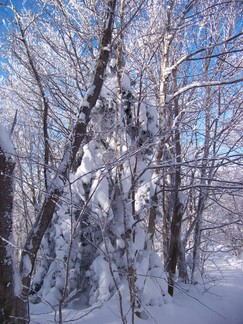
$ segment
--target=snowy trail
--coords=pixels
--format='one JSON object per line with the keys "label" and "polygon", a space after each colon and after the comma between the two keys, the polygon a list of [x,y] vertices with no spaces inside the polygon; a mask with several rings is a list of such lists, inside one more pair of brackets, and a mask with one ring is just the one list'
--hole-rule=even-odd
{"label": "snowy trail", "polygon": [[[217,266],[208,264],[209,279],[205,285],[184,285],[176,290],[173,301],[160,307],[146,307],[147,311],[153,317],[147,320],[143,320],[136,318],[136,324],[152,324],[156,323],[161,324],[243,324],[243,261],[223,258],[217,260]],[[63,318],[67,320],[66,323],[105,324],[120,324],[119,314],[117,306],[114,300],[107,302],[104,306],[93,311],[83,319],[79,318],[88,310],[73,310],[67,309],[63,311]],[[33,313],[43,315],[32,315],[32,324],[55,323],[54,318],[54,314],[44,315],[45,311],[41,305],[37,305],[32,308]]]}

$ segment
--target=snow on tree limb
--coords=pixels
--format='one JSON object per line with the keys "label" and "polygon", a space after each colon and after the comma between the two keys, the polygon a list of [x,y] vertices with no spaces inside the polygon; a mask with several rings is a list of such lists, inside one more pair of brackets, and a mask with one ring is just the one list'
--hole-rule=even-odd
{"label": "snow on tree limb", "polygon": [[173,100],[177,97],[181,95],[183,93],[187,91],[195,88],[199,88],[211,86],[215,86],[231,84],[242,82],[243,82],[243,78],[238,78],[236,79],[229,79],[217,81],[208,81],[196,82],[183,87],[176,92],[172,95],[167,98],[167,103]]}
{"label": "snow on tree limb", "polygon": [[0,123],[0,148],[3,152],[5,155],[5,156],[9,157],[14,154],[14,150],[12,144],[12,142],[8,133],[2,125]]}

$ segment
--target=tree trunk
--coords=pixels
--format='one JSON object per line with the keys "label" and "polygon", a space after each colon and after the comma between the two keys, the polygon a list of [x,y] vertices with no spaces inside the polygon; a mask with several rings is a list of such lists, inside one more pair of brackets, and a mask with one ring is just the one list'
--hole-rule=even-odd
{"label": "tree trunk", "polygon": [[172,296],[173,296],[174,288],[174,277],[178,260],[179,252],[180,235],[182,218],[183,213],[182,212],[181,204],[177,196],[175,203],[174,211],[172,219],[171,228],[171,239],[170,243],[169,260],[167,267],[167,270],[169,274],[168,283],[168,293]]}
{"label": "tree trunk", "polygon": [[197,282],[196,278],[199,276],[199,272],[200,256],[201,233],[202,217],[204,208],[204,198],[201,198],[199,202],[199,209],[195,226],[194,241],[193,254],[192,273],[191,278],[191,282],[194,284],[198,283]]}
{"label": "tree trunk", "polygon": [[[14,247],[13,238],[13,196],[14,190],[13,181],[15,164],[12,158],[6,154],[0,146],[0,220],[0,276],[1,280],[0,285],[0,323],[26,323],[25,319],[28,313],[26,304],[20,299],[18,295],[22,291],[17,291],[17,287],[15,287],[17,278],[15,272],[15,267],[13,245]],[[16,314],[18,311],[18,318],[16,318]]]}
{"label": "tree trunk", "polygon": [[187,268],[185,253],[185,244],[183,240],[181,238],[179,242],[179,246],[178,265],[179,277],[184,283],[188,283],[189,281],[188,273]]}

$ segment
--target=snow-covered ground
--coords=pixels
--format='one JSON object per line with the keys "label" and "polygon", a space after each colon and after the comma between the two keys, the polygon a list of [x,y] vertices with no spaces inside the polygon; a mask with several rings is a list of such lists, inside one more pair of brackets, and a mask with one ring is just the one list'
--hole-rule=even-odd
{"label": "snow-covered ground", "polygon": [[[220,254],[214,261],[207,260],[207,266],[206,277],[204,283],[193,285],[181,285],[176,289],[174,299],[160,307],[145,307],[149,318],[147,320],[136,318],[135,324],[149,324],[155,323],[164,324],[243,324],[243,258],[242,260]],[[118,324],[122,323],[119,317],[118,305],[115,298],[102,305],[96,305],[97,308],[90,312],[91,309],[80,310],[78,309],[63,309],[63,323],[108,324]],[[31,306],[31,324],[56,323],[54,311],[50,312],[46,306],[40,304]],[[128,324],[130,324],[131,318],[127,315]],[[59,314],[56,314],[57,319]]]}

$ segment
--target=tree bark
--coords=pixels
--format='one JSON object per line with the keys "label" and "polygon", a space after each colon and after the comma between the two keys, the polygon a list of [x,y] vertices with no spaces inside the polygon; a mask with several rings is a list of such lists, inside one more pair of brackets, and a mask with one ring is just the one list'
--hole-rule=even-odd
{"label": "tree bark", "polygon": [[[0,285],[0,323],[21,323],[22,318],[25,318],[26,314],[26,308],[24,304],[17,294],[15,286],[16,281],[15,274],[15,265],[13,253],[14,253],[13,248],[14,245],[13,240],[13,209],[14,179],[14,173],[15,163],[13,159],[4,152],[0,145],[0,219],[0,276],[1,280]],[[20,318],[15,318],[15,312],[17,308],[20,313]]]}

